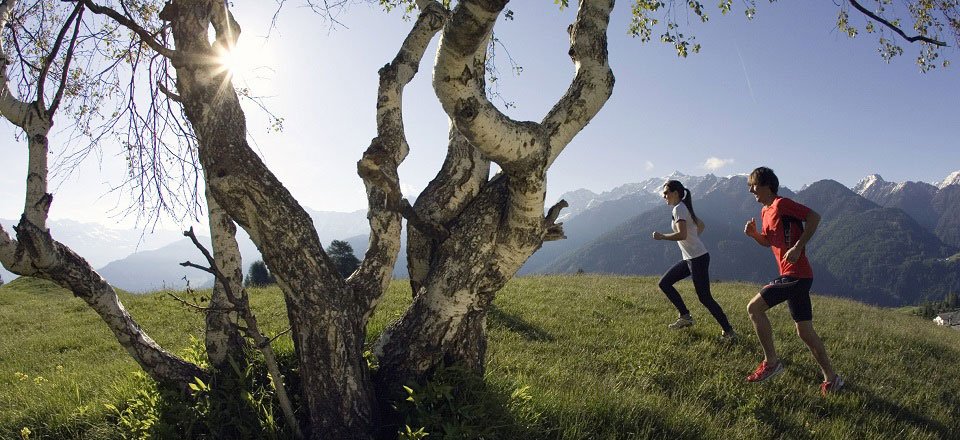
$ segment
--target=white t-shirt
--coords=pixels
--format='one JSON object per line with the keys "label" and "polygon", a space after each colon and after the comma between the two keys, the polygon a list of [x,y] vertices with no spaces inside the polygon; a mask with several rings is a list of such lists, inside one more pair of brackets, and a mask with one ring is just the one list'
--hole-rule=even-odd
{"label": "white t-shirt", "polygon": [[672,213],[673,217],[672,226],[674,231],[679,231],[678,221],[686,221],[686,239],[677,242],[679,246],[684,260],[689,260],[703,255],[708,252],[705,246],[699,238],[697,226],[693,220],[685,204],[682,201],[673,207]]}

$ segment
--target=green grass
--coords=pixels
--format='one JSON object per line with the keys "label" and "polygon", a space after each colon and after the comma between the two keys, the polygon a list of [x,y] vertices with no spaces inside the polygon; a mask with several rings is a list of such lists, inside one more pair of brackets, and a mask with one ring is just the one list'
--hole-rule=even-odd
{"label": "green grass", "polygon": [[[504,396],[526,386],[525,421],[537,413],[537,423],[522,427],[504,427],[504,432],[519,432],[527,438],[573,439],[654,438],[906,438],[929,439],[950,438],[960,431],[960,333],[904,313],[828,297],[814,297],[814,320],[838,371],[844,375],[849,385],[841,394],[824,399],[819,394],[820,373],[808,351],[797,337],[785,305],[770,311],[777,343],[787,372],[762,386],[743,383],[761,357],[745,311],[746,302],[757,292],[755,284],[715,283],[712,291],[743,338],[733,346],[718,343],[719,327],[696,301],[689,282],[679,286],[698,323],[690,329],[673,333],[665,327],[676,315],[650,277],[562,276],[516,278],[501,291],[489,319],[488,369],[485,380],[489,389]],[[0,438],[18,438],[23,426],[34,432],[31,438],[115,438],[106,404],[119,404],[135,394],[137,367],[91,310],[81,301],[47,283],[20,278],[0,288]],[[189,335],[201,336],[201,317],[162,294],[122,295],[123,302],[151,336],[176,353],[191,346]],[[284,328],[285,316],[279,291],[273,288],[252,291],[253,306],[266,331],[273,334]],[[409,287],[396,281],[370,324],[370,341],[409,304]],[[292,351],[288,337],[277,341],[277,351]]]}

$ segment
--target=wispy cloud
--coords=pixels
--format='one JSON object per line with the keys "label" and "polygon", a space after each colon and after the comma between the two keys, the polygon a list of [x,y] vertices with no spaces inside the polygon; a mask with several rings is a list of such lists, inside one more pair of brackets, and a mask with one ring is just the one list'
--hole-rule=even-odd
{"label": "wispy cloud", "polygon": [[731,164],[735,162],[734,159],[724,159],[716,157],[708,157],[701,167],[710,171],[715,171],[726,166]]}
{"label": "wispy cloud", "polygon": [[654,168],[654,164],[650,161],[649,160],[644,163],[644,167],[645,171],[650,171]]}
{"label": "wispy cloud", "polygon": [[749,75],[748,75],[746,67],[740,50],[739,45],[736,45],[738,56],[741,64],[748,89],[750,96],[752,100],[756,105],[757,102],[754,93]]}

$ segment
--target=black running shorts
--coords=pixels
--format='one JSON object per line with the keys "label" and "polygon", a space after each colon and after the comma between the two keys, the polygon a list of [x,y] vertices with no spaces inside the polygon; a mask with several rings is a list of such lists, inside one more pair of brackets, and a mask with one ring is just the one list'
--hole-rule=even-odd
{"label": "black running shorts", "polygon": [[792,317],[795,322],[808,321],[812,320],[812,307],[809,293],[813,280],[812,278],[797,278],[786,276],[782,276],[775,279],[761,289],[760,294],[770,309],[786,300]]}

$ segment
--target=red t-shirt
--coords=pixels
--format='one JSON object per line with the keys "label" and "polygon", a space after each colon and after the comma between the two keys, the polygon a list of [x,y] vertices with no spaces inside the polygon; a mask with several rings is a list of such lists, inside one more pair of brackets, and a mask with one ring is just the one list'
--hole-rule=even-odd
{"label": "red t-shirt", "polygon": [[770,243],[772,251],[779,267],[780,276],[790,276],[798,278],[813,278],[813,272],[804,250],[796,263],[789,263],[782,257],[797,241],[802,234],[802,228],[799,222],[805,221],[811,209],[788,198],[777,196],[770,206],[764,206],[761,211],[762,224],[761,235]]}

